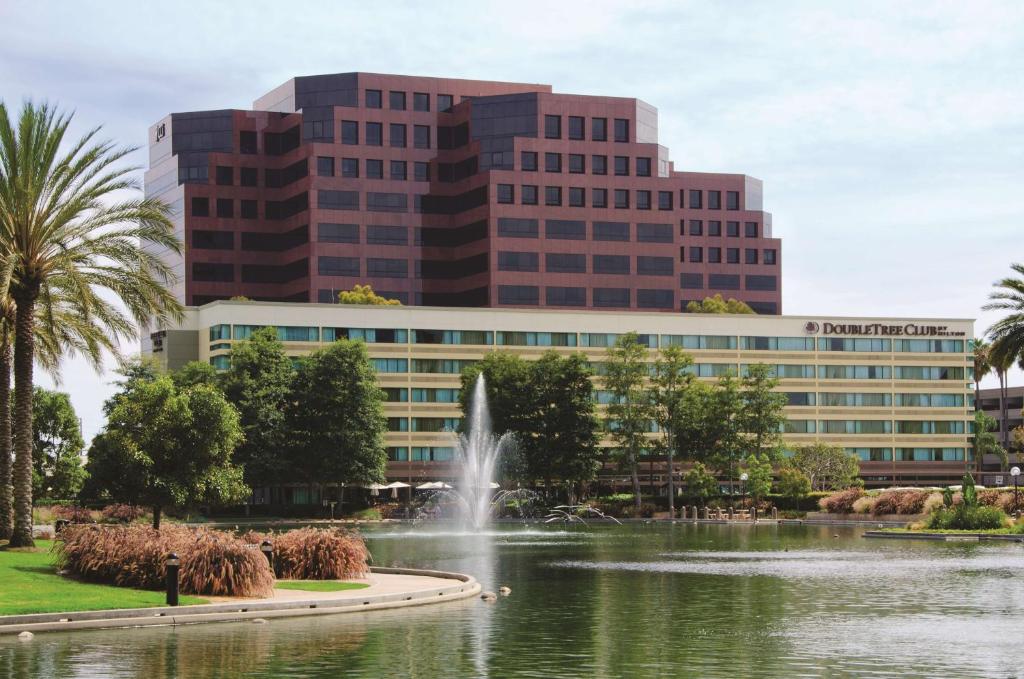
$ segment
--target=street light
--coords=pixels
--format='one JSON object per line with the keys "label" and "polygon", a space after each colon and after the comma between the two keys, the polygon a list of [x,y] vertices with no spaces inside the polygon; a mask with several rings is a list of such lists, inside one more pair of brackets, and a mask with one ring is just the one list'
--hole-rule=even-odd
{"label": "street light", "polygon": [[1014,484],[1014,511],[1015,515],[1018,511],[1018,478],[1021,472],[1020,467],[1015,466],[1010,469],[1010,474],[1013,478]]}
{"label": "street light", "polygon": [[741,495],[744,501],[746,496],[746,484],[749,478],[748,472],[742,472],[739,478],[742,483],[742,493]]}

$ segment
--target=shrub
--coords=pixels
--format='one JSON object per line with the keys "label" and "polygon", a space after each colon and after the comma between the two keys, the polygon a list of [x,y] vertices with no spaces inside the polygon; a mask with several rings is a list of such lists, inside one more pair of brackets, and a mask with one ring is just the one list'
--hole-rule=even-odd
{"label": "shrub", "polygon": [[361,535],[336,529],[301,528],[272,537],[275,571],[280,579],[324,580],[345,579],[364,576],[369,570],[368,563],[370,556]]}
{"label": "shrub", "polygon": [[1003,511],[997,508],[983,505],[977,506],[969,506],[965,504],[961,504],[949,509],[943,508],[933,513],[929,518],[927,524],[928,528],[946,530],[952,529],[961,530],[978,530],[997,529],[1008,525],[1007,517]]}
{"label": "shrub", "polygon": [[164,585],[166,556],[173,551],[181,560],[181,589],[182,593],[233,596],[268,596],[272,593],[273,577],[262,554],[231,533],[201,528],[193,529],[180,526],[166,526],[158,531],[146,526],[121,526],[107,527],[73,524],[64,530],[53,548],[57,555],[58,567],[69,571],[84,580],[145,589],[162,589]]}
{"label": "shrub", "polygon": [[101,512],[103,518],[112,522],[131,523],[147,515],[147,511],[140,507],[126,504],[112,504],[103,508]]}
{"label": "shrub", "polygon": [[907,490],[900,492],[897,505],[898,513],[906,515],[915,515],[924,513],[925,504],[931,493],[925,490]]}
{"label": "shrub", "polygon": [[848,514],[853,512],[853,503],[859,498],[864,496],[864,491],[860,488],[852,488],[845,490],[836,492],[823,498],[819,502],[819,506],[824,512],[833,513]]}
{"label": "shrub", "polygon": [[640,507],[639,510],[632,504],[621,508],[621,516],[628,518],[651,518],[654,516],[656,509],[655,505],[651,503],[643,502]]}
{"label": "shrub", "polygon": [[852,507],[853,513],[862,514],[871,514],[878,496],[865,495],[865,496],[859,498],[853,503]]}
{"label": "shrub", "polygon": [[382,516],[381,510],[375,507],[372,507],[355,512],[352,516],[353,518],[361,520],[377,521],[381,520]]}
{"label": "shrub", "polygon": [[944,503],[942,493],[938,492],[932,492],[927,498],[922,508],[922,513],[930,514],[944,507]]}
{"label": "shrub", "polygon": [[58,505],[51,508],[52,513],[54,517],[67,520],[73,523],[96,523],[91,511],[84,507],[71,505],[63,506]]}
{"label": "shrub", "polygon": [[878,495],[874,504],[871,510],[873,516],[893,515],[899,513],[901,491],[884,491]]}

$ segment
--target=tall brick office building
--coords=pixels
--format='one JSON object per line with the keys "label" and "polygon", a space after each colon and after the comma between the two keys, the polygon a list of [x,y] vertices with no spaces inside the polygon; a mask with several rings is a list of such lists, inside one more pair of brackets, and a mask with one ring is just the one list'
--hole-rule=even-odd
{"label": "tall brick office building", "polygon": [[190,306],[238,296],[267,301],[333,302],[339,292],[361,282],[406,304],[444,306],[552,307],[679,311],[690,301],[717,293],[743,300],[760,313],[781,314],[781,242],[771,236],[771,215],[763,211],[761,181],[744,175],[675,171],[665,147],[658,144],[656,109],[637,99],[557,94],[544,85],[348,73],[294,78],[256,101],[253,110],[221,110],[171,114],[150,128],[150,169],[146,174],[146,193],[172,203],[186,251],[183,257],[166,253],[180,275],[177,297]]}

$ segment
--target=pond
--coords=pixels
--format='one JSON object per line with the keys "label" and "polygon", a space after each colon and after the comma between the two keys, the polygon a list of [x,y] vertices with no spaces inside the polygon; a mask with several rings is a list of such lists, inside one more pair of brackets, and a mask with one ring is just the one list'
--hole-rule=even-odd
{"label": "pond", "polygon": [[859,529],[818,526],[639,524],[577,528],[503,525],[481,535],[460,535],[439,524],[371,530],[366,533],[376,564],[435,568],[472,573],[490,590],[507,584],[513,593],[490,604],[477,599],[392,611],[271,621],[265,625],[242,623],[39,635],[29,643],[0,639],[0,676],[107,677],[496,677],[574,677],[901,676],[1016,676],[1019,672],[1019,635],[1024,626],[1024,593],[1013,585],[1024,563],[1024,547],[1018,544],[954,543],[862,539]]}

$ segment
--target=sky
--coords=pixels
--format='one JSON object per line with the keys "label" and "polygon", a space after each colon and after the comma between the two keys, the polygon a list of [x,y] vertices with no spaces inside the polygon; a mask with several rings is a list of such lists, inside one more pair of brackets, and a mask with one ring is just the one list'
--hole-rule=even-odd
{"label": "sky", "polygon": [[[146,147],[148,126],[172,111],[251,107],[254,99],[295,75],[358,71],[547,83],[557,92],[640,98],[658,108],[660,143],[668,147],[677,170],[745,173],[762,179],[775,236],[782,238],[783,311],[792,314],[975,318],[979,336],[998,316],[981,310],[993,282],[1009,274],[1009,263],[1024,260],[1020,247],[1024,224],[1024,2],[640,2],[395,2],[385,3],[228,1],[155,3],[122,0],[66,2],[3,0],[0,4],[0,100],[16,107],[25,98],[48,100],[74,112],[77,131],[103,124],[103,134],[125,145]],[[67,360],[60,373],[60,388],[70,393],[88,439],[103,427],[101,402],[112,393],[113,363],[99,376],[81,360]],[[132,159],[145,166],[142,149]]]}

